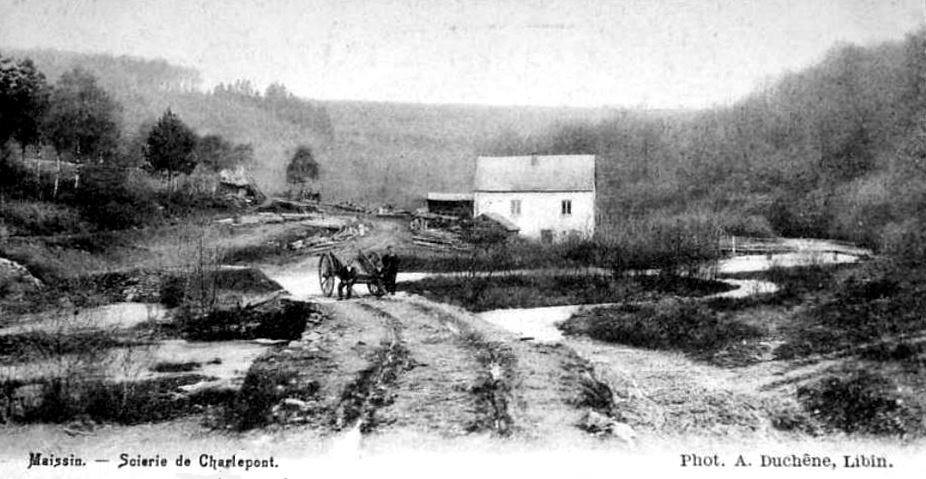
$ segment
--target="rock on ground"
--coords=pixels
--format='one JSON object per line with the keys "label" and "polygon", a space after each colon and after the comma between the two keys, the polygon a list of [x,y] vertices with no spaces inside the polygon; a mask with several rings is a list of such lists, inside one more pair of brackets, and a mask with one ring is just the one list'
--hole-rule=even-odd
{"label": "rock on ground", "polygon": [[11,260],[4,258],[0,258],[0,297],[14,296],[21,296],[23,293],[42,288],[43,286],[42,282],[36,278],[23,266]]}

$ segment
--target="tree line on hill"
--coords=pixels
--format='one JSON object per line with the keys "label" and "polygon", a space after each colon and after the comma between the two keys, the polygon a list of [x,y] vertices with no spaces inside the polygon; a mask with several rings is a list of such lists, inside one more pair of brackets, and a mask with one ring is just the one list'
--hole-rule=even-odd
{"label": "tree line on hill", "polygon": [[[87,200],[125,210],[115,199],[137,206],[145,201],[139,198],[128,198],[132,192],[124,186],[132,170],[146,171],[155,178],[166,177],[167,202],[173,201],[174,177],[200,171],[204,174],[215,174],[222,170],[250,166],[254,160],[254,150],[250,144],[237,144],[217,134],[198,135],[169,108],[155,121],[144,121],[134,135],[125,135],[122,130],[121,105],[99,85],[97,78],[79,67],[62,73],[54,84],[50,84],[31,60],[0,56],[0,143],[5,183],[19,185],[3,194],[18,191],[21,196],[36,196],[43,188],[41,178],[36,180],[31,193],[23,189],[21,180],[30,174],[25,168],[26,152],[30,150],[40,157],[45,149],[53,150],[59,173],[63,162],[79,165],[72,188],[79,197],[92,190],[99,195]],[[295,186],[302,186],[318,178],[319,170],[310,147],[304,145],[297,148],[290,161],[286,178]],[[119,220],[104,226],[125,226],[139,223],[143,219],[114,215]],[[58,201],[59,180],[56,172],[51,197]],[[80,192],[81,171],[96,183],[85,185]],[[279,85],[273,87],[274,95],[285,96],[285,88]],[[149,191],[148,202],[157,201],[156,191]],[[14,150],[19,150],[20,164],[14,165]],[[105,221],[107,214],[95,215]]]}
{"label": "tree line on hill", "polygon": [[536,136],[501,135],[485,148],[488,153],[501,154],[596,154],[599,158],[599,199],[604,221],[615,228],[635,218],[662,216],[676,218],[712,215],[729,233],[841,238],[909,256],[926,256],[926,53],[926,31],[920,30],[901,41],[866,47],[843,45],[832,48],[820,63],[802,71],[790,73],[731,106],[690,113],[651,114],[629,111],[601,121],[564,122]]}

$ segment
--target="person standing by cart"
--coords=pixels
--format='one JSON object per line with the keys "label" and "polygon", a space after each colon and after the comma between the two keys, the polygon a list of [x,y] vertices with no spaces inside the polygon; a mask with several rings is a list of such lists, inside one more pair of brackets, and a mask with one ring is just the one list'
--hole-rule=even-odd
{"label": "person standing by cart", "polygon": [[383,280],[386,291],[391,295],[395,295],[396,289],[396,281],[399,264],[398,258],[394,252],[392,245],[388,246],[385,254],[382,258],[383,271]]}
{"label": "person standing by cart", "polygon": [[338,276],[340,280],[337,289],[339,300],[344,299],[344,290],[346,287],[346,298],[351,299],[353,290],[353,286],[357,278],[357,273],[356,268],[352,265],[344,265],[339,268]]}

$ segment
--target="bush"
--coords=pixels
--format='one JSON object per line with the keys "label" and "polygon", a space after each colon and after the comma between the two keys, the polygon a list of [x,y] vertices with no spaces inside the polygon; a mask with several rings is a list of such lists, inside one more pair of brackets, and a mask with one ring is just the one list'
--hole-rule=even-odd
{"label": "bush", "polygon": [[0,217],[12,230],[12,234],[23,235],[51,235],[63,233],[79,233],[85,229],[80,220],[80,213],[67,207],[53,203],[37,201],[24,201],[20,200],[6,201],[0,199]]}
{"label": "bush", "polygon": [[703,263],[720,258],[720,238],[723,232],[720,222],[712,216],[703,214],[690,214],[672,215],[657,213],[646,217],[621,219],[619,227],[601,228],[593,239],[572,238],[565,241],[549,245],[518,238],[489,247],[477,254],[460,253],[402,256],[401,261],[403,269],[431,271],[499,271],[517,269],[604,267],[619,272],[632,270],[660,269],[670,272],[692,271],[698,269]]}
{"label": "bush", "polygon": [[191,340],[202,341],[214,341],[263,338],[292,340],[299,339],[304,331],[310,317],[315,311],[314,307],[309,303],[286,300],[281,300],[251,308],[212,311],[202,315],[196,314],[186,308],[181,308],[174,318],[183,337]]}
{"label": "bush", "polygon": [[899,223],[889,223],[881,234],[880,247],[881,252],[900,262],[915,265],[920,265],[926,262],[926,223],[918,218],[911,218]]}
{"label": "bush", "polygon": [[730,213],[721,215],[721,228],[723,232],[729,235],[753,237],[770,237],[775,236],[775,232],[767,218],[759,215],[741,215]]}
{"label": "bush", "polygon": [[904,362],[914,364],[923,364],[926,360],[923,356],[926,351],[926,344],[920,343],[902,342],[895,344],[887,344],[883,343],[870,347],[864,349],[859,356],[863,359],[875,361],[891,361]]}
{"label": "bush", "polygon": [[160,301],[166,308],[175,308],[180,306],[186,302],[187,298],[187,288],[188,278],[182,276],[172,275],[164,278],[161,284],[160,293]]}
{"label": "bush", "polygon": [[[814,353],[823,353],[848,348],[853,348],[884,338],[898,337],[909,334],[917,334],[926,329],[926,317],[922,313],[926,307],[926,271],[917,267],[907,267],[891,261],[876,261],[860,267],[837,282],[832,297],[801,311],[798,318],[801,327],[789,332],[787,342],[776,350],[777,357],[792,358]],[[833,283],[823,283],[824,287]]]}
{"label": "bush", "polygon": [[296,371],[280,368],[272,364],[258,363],[250,368],[238,393],[226,409],[226,421],[238,430],[247,430],[262,426],[271,422],[273,418],[273,406],[288,396],[288,388],[298,375]]}
{"label": "bush", "polygon": [[810,413],[830,426],[849,433],[859,433],[889,435],[922,435],[924,428],[922,417],[925,412],[913,398],[904,396],[898,392],[897,384],[885,376],[859,369],[847,372],[843,375],[832,375],[815,383],[798,389],[798,398]]}
{"label": "bush", "polygon": [[583,334],[598,340],[654,349],[678,350],[698,354],[705,354],[717,351],[734,342],[760,337],[764,332],[758,327],[727,320],[697,301],[664,300],[654,304],[640,305],[626,304],[615,307],[598,308],[584,315],[571,318],[560,327],[567,334]]}
{"label": "bush", "polygon": [[189,361],[187,362],[159,362],[150,368],[153,372],[166,373],[189,372],[202,366],[201,362]]}
{"label": "bush", "polygon": [[160,214],[153,200],[152,192],[142,189],[131,189],[127,186],[128,170],[104,165],[89,165],[82,168],[78,188],[62,196],[62,201],[70,201],[80,209],[85,218],[103,229],[115,230],[141,226],[159,218]]}
{"label": "bush", "polygon": [[[79,417],[85,417],[98,422],[114,422],[124,424],[135,424],[173,419],[190,413],[195,405],[222,404],[231,399],[220,395],[206,395],[190,397],[176,395],[178,387],[199,382],[207,378],[200,375],[188,374],[180,376],[154,379],[136,382],[114,382],[85,378],[50,378],[33,385],[38,387],[37,395],[10,419],[25,423],[47,422],[60,423]],[[0,387],[6,394],[25,385],[9,383]]]}
{"label": "bush", "polygon": [[722,232],[719,221],[709,215],[693,214],[673,215],[655,214],[647,217],[625,220],[620,226],[597,234],[599,255],[608,267],[616,271],[658,269],[668,272],[676,271],[695,270],[705,262],[714,260],[720,257],[720,239]]}

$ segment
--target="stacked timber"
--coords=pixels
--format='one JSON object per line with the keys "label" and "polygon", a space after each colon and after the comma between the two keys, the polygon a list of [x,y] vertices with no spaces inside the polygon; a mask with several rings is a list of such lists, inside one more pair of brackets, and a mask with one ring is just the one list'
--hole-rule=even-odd
{"label": "stacked timber", "polygon": [[320,254],[336,248],[349,241],[361,236],[365,235],[368,229],[366,225],[362,223],[356,223],[342,227],[335,233],[331,235],[318,234],[291,242],[287,245],[288,249],[301,251],[308,254]]}
{"label": "stacked timber", "polygon": [[448,231],[435,229],[422,229],[414,232],[413,237],[413,243],[417,245],[432,249],[441,250],[454,250],[463,251],[468,249],[467,244],[461,239],[459,235]]}

